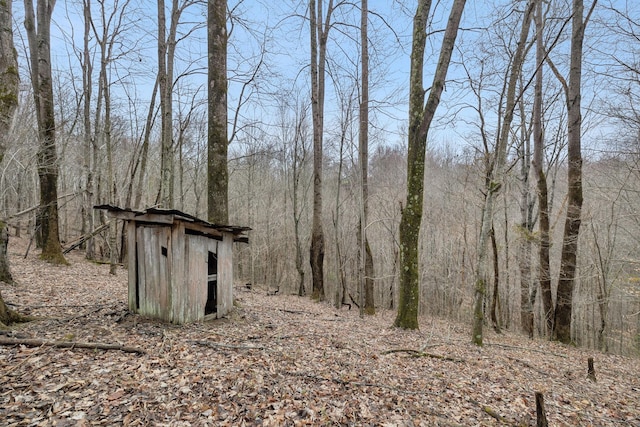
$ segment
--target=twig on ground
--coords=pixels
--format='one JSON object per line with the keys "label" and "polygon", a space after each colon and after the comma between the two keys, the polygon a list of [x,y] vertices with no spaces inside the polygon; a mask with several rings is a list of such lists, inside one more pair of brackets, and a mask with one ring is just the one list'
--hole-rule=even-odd
{"label": "twig on ground", "polygon": [[513,424],[509,420],[504,417],[488,406],[483,406],[482,409],[485,413],[502,423]]}
{"label": "twig on ground", "polygon": [[418,358],[419,357],[428,357],[443,360],[454,362],[463,363],[467,362],[463,359],[457,359],[452,357],[434,354],[412,349],[393,349],[387,350],[380,353],[384,355],[390,354],[397,353],[408,353],[412,357]]}
{"label": "twig on ground", "polygon": [[97,312],[107,307],[102,305],[98,306],[92,310],[90,310],[84,313],[62,319],[59,320],[61,321],[68,322],[74,320],[76,320],[80,318],[85,317],[92,314]]}
{"label": "twig on ground", "polygon": [[282,309],[278,309],[279,311],[292,314],[315,314],[310,312],[304,311],[294,310]]}
{"label": "twig on ground", "polygon": [[535,352],[541,353],[547,355],[551,355],[563,358],[567,358],[567,356],[565,355],[560,354],[551,352],[544,350],[540,350],[527,347],[512,346],[510,345],[495,343],[486,343],[483,345],[488,346],[495,346],[510,349],[526,351]]}
{"label": "twig on ground", "polygon": [[237,345],[221,343],[206,341],[191,340],[188,342],[195,344],[215,348],[231,349],[248,350],[257,350],[265,348],[260,346],[253,346]]}
{"label": "twig on ground", "polygon": [[507,359],[521,364],[529,369],[533,370],[540,374],[544,376],[548,376],[548,372],[543,371],[520,359],[508,356],[506,356]]}

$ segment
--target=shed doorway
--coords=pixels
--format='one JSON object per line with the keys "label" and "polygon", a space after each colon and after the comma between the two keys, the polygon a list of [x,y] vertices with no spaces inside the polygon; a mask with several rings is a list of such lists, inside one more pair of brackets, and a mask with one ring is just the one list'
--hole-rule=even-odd
{"label": "shed doorway", "polygon": [[218,266],[218,261],[216,253],[208,251],[208,265],[207,288],[207,298],[205,306],[205,316],[212,314],[217,313],[217,286],[218,282],[217,278]]}

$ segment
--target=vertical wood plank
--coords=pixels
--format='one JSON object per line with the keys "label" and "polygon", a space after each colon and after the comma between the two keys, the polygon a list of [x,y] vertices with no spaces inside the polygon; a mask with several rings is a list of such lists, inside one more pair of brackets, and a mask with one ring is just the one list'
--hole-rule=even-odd
{"label": "vertical wood plank", "polygon": [[155,231],[158,243],[155,248],[158,262],[157,263],[158,267],[157,271],[158,279],[158,293],[157,308],[159,317],[163,320],[170,321],[171,304],[170,295],[170,276],[171,254],[170,227],[157,227]]}
{"label": "vertical wood plank", "polygon": [[184,225],[181,221],[177,221],[171,229],[169,248],[170,255],[169,262],[169,278],[170,318],[170,322],[181,324],[189,320],[184,320],[185,296],[185,258],[185,240]]}
{"label": "vertical wood plank", "polygon": [[145,239],[146,235],[144,226],[137,226],[135,232],[136,232],[137,250],[137,258],[138,280],[139,304],[138,312],[141,314],[146,314],[146,301],[147,297],[146,284],[146,255],[145,248],[146,248]]}
{"label": "vertical wood plank", "polygon": [[223,233],[223,241],[218,243],[218,299],[217,318],[225,316],[231,310],[233,303],[233,273],[232,252],[233,238],[231,233]]}
{"label": "vertical wood plank", "polygon": [[183,313],[182,318],[184,323],[201,320],[204,316],[204,308],[206,301],[206,261],[207,249],[206,244],[208,239],[202,236],[190,235],[185,235],[184,272],[184,284],[183,282],[181,309]]}
{"label": "vertical wood plank", "polygon": [[209,239],[203,236],[192,236],[195,237],[189,261],[190,272],[193,276],[189,286],[190,298],[190,305],[192,312],[193,320],[203,320],[205,313],[205,307],[207,299],[207,275],[209,243]]}
{"label": "vertical wood plank", "polygon": [[138,263],[137,261],[138,257],[138,252],[136,246],[136,225],[135,221],[127,221],[126,226],[128,257],[128,307],[131,312],[137,312],[136,301],[136,286],[138,285],[137,281]]}

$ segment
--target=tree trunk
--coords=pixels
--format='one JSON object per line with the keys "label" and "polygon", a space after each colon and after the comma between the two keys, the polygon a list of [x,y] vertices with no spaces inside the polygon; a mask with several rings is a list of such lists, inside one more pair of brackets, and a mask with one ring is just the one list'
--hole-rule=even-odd
{"label": "tree trunk", "polygon": [[152,92],[144,130],[140,155],[140,165],[138,173],[138,182],[135,191],[133,204],[133,208],[141,209],[142,197],[144,182],[144,178],[146,173],[148,158],[148,154],[152,130],[156,111],[155,102],[159,84],[157,77]]}
{"label": "tree trunk", "polygon": [[359,155],[361,183],[360,240],[359,244],[360,252],[360,281],[365,300],[361,304],[363,313],[369,315],[375,315],[373,259],[367,236],[368,216],[368,163],[369,159],[368,152],[369,140],[368,136],[369,112],[369,64],[368,41],[368,0],[361,0],[361,26],[360,30],[361,40],[361,97],[359,109]]}
{"label": "tree trunk", "polygon": [[[13,40],[12,21],[12,1],[0,2],[0,163],[2,163],[7,147],[8,138],[18,104],[19,82],[17,55]],[[9,236],[6,224],[0,220],[0,281],[12,284],[13,280],[10,270],[7,253],[8,240]],[[0,294],[0,310],[5,306]],[[5,323],[0,317],[0,322]]]}
{"label": "tree trunk", "polygon": [[228,176],[227,153],[228,146],[227,131],[227,41],[226,18],[227,4],[226,0],[208,0],[208,48],[209,52],[208,63],[208,99],[208,167],[207,171],[208,183],[208,220],[213,223],[222,224],[229,224],[228,205]]}
{"label": "tree trunk", "polygon": [[[336,283],[333,302],[336,309],[340,309],[345,298],[344,292],[346,285],[344,278],[344,266],[342,257],[340,232],[341,218],[341,206],[340,202],[341,194],[342,173],[344,164],[344,149],[353,110],[353,91],[348,95],[340,94],[341,108],[341,118],[340,122],[341,128],[339,148],[338,169],[337,174],[335,200],[335,212],[333,217],[333,221],[335,249],[335,267]],[[361,228],[357,228],[358,241],[361,241]],[[359,292],[363,295],[363,289],[359,288]]]}
{"label": "tree trunk", "polygon": [[365,240],[365,282],[364,291],[365,295],[364,304],[364,314],[369,315],[375,315],[374,279],[374,269],[373,258],[371,248],[368,240]]}
{"label": "tree trunk", "polygon": [[[568,182],[567,209],[564,232],[554,320],[554,329],[553,338],[563,343],[571,343],[571,325],[573,294],[576,273],[579,230],[581,223],[581,211],[583,199],[582,188],[581,126],[582,121],[581,112],[581,90],[582,58],[584,31],[587,20],[583,17],[584,9],[583,0],[573,0],[571,51],[569,77],[567,92],[568,138]],[[590,14],[598,0],[594,0]]]}
{"label": "tree trunk", "polygon": [[[83,4],[84,20],[83,51],[83,61],[82,65],[83,79],[83,113],[84,135],[83,158],[83,170],[85,182],[85,188],[83,194],[83,235],[93,231],[95,222],[95,212],[93,208],[95,200],[92,163],[92,152],[94,144],[91,126],[92,77],[93,73],[92,57],[90,49],[91,23],[91,4],[90,0],[84,0]],[[86,251],[85,255],[88,260],[95,260],[95,242],[92,236],[84,246]]]}
{"label": "tree trunk", "polygon": [[411,59],[410,82],[408,151],[407,158],[407,195],[406,204],[401,216],[400,229],[400,286],[398,310],[394,325],[406,329],[418,329],[419,289],[419,260],[418,251],[424,192],[424,172],[428,131],[440,101],[462,14],[466,0],[455,0],[450,13],[441,48],[440,55],[427,102],[424,102],[425,92],[423,84],[424,54],[427,36],[426,29],[431,4],[431,0],[419,0],[413,23],[413,37]]}
{"label": "tree trunk", "polygon": [[[116,206],[116,186],[113,157],[113,145],[111,135],[111,108],[110,87],[108,83],[107,72],[107,60],[102,63],[104,72],[102,74],[101,84],[103,84],[103,92],[105,108],[104,133],[105,137],[105,143],[107,151],[107,166],[109,203]],[[117,222],[115,219],[110,222],[108,236],[110,268],[109,272],[112,276],[116,274],[117,260]]]}
{"label": "tree trunk", "polygon": [[38,126],[39,147],[37,155],[38,171],[40,186],[40,210],[39,214],[42,239],[42,259],[55,264],[66,264],[59,239],[57,190],[58,172],[55,132],[55,120],[50,49],[50,31],[51,17],[55,1],[49,0],[37,0],[37,18],[34,12],[32,0],[25,0],[25,22],[31,59],[32,81]]}
{"label": "tree trunk", "polygon": [[10,130],[18,104],[19,86],[19,77],[17,57],[17,53],[13,42],[12,19],[12,2],[8,1],[0,2],[0,161],[1,163],[7,148],[7,137]]}
{"label": "tree trunk", "polygon": [[[538,2],[536,9],[536,62],[538,67],[535,84],[533,121],[534,135],[534,150],[532,164],[536,178],[538,202],[539,232],[538,263],[538,276],[544,315],[544,324],[548,334],[552,330],[553,318],[553,307],[551,287],[550,262],[550,232],[549,209],[547,180],[543,165],[544,137],[542,122],[543,70],[545,55],[543,40],[543,34],[544,24],[542,14],[542,2]],[[533,306],[533,300],[529,305]]]}
{"label": "tree trunk", "polygon": [[[0,164],[7,149],[7,140],[18,104],[19,86],[19,80],[17,56],[13,41],[12,22],[12,1],[0,1],[0,8]],[[8,247],[9,237],[7,226],[4,221],[0,221],[0,281],[7,283],[13,283],[13,278],[10,271],[7,251]],[[0,328],[20,319],[18,315],[7,307],[0,292]]]}
{"label": "tree trunk", "polygon": [[[533,306],[535,302],[535,297],[532,301],[531,295],[535,295],[537,287],[533,285],[532,266],[533,228],[535,224],[533,213],[536,204],[532,192],[530,178],[532,162],[531,147],[531,133],[534,125],[528,126],[526,122],[525,100],[521,99],[518,103],[520,110],[521,126],[520,124],[521,144],[519,149],[521,190],[520,199],[520,222],[519,227],[520,233],[517,258],[520,272],[520,324],[522,329],[529,337],[533,339],[534,327],[534,319]],[[541,28],[536,26],[536,40],[541,34]],[[535,106],[532,122],[535,122]],[[505,205],[505,217],[509,214]],[[541,5],[538,1],[536,9]],[[534,11],[534,22],[536,17],[536,13]]]}
{"label": "tree trunk", "polygon": [[13,283],[13,278],[10,270],[8,256],[8,250],[9,236],[8,227],[6,223],[0,220],[0,282],[9,283],[9,284]]}
{"label": "tree trunk", "polygon": [[509,74],[509,78],[506,90],[505,110],[503,122],[496,143],[493,166],[488,175],[485,202],[482,212],[481,230],[479,238],[476,273],[475,278],[474,309],[472,336],[472,340],[474,344],[481,346],[483,342],[484,302],[486,292],[487,264],[487,249],[490,236],[494,206],[497,195],[502,186],[510,131],[516,105],[516,90],[526,52],[526,43],[529,31],[533,9],[536,0],[529,0],[525,12],[519,39]]}
{"label": "tree trunk", "polygon": [[329,30],[331,26],[331,17],[333,10],[333,0],[329,0],[326,15],[323,23],[323,0],[309,0],[310,19],[311,83],[311,97],[313,128],[313,203],[312,228],[310,251],[310,261],[312,273],[312,298],[321,301],[325,299],[323,265],[325,249],[322,208],[323,152],[324,112],[325,82],[326,52]]}
{"label": "tree trunk", "polygon": [[[305,288],[304,284],[305,274],[303,262],[302,244],[300,234],[300,230],[301,210],[299,206],[299,195],[301,174],[304,166],[304,161],[306,151],[304,148],[304,142],[298,130],[301,123],[296,125],[296,134],[294,138],[293,165],[293,171],[292,206],[293,212],[295,244],[296,253],[295,260],[295,264],[298,277],[298,296],[305,296]],[[303,156],[301,162],[298,157],[298,151],[301,143]]]}
{"label": "tree trunk", "polygon": [[518,261],[520,273],[520,317],[522,330],[531,338],[533,338],[534,328],[534,324],[533,305],[531,299],[534,287],[532,284],[532,271],[531,266],[533,221],[532,217],[533,205],[533,198],[531,194],[529,179],[531,160],[530,146],[528,140],[528,134],[523,139],[523,144],[521,156],[521,161],[520,176],[522,188],[521,190],[520,223],[519,227],[520,231],[518,253]]}
{"label": "tree trunk", "polygon": [[492,326],[496,333],[501,333],[501,329],[498,311],[500,303],[499,294],[499,264],[498,251],[494,228],[492,225],[491,232],[491,243],[493,259],[493,270],[494,274],[493,287],[490,310]]}
{"label": "tree trunk", "polygon": [[[166,29],[165,0],[159,0],[157,5],[158,15],[158,81],[160,96],[161,124],[161,174],[159,198],[157,202],[165,208],[174,208],[174,188],[175,162],[173,132],[173,75],[177,28],[183,8],[179,7],[178,0],[172,0],[171,19],[168,35]],[[222,18],[226,29],[226,1],[225,3],[225,13]],[[226,61],[225,63],[225,94],[226,92]],[[226,57],[226,35],[225,37],[225,59]]]}

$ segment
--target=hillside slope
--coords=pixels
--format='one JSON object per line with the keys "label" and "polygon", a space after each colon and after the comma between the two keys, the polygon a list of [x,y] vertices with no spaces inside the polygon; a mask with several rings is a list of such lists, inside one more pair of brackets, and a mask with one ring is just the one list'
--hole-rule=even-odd
{"label": "hillside slope", "polygon": [[[71,254],[69,267],[53,267],[41,262],[33,252],[25,259],[26,242],[14,239],[10,253],[16,287],[0,283],[1,295],[20,312],[44,318],[0,335],[2,340],[37,340],[117,345],[144,352],[18,345],[0,345],[0,425],[217,425],[335,425],[436,426],[535,425],[534,391],[544,392],[549,425],[602,426],[640,426],[640,360],[585,351],[543,341],[532,341],[514,334],[488,334],[485,348],[470,345],[468,326],[430,318],[421,319],[421,331],[405,331],[391,328],[394,312],[383,312],[372,318],[360,319],[356,310],[339,310],[295,296],[267,296],[264,290],[236,289],[237,309],[228,319],[182,326],[168,325],[127,313],[127,272],[120,268],[116,277],[108,275],[108,267],[85,262],[80,254]],[[594,357],[597,383],[586,379],[587,358]]]}

